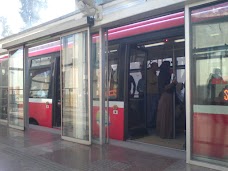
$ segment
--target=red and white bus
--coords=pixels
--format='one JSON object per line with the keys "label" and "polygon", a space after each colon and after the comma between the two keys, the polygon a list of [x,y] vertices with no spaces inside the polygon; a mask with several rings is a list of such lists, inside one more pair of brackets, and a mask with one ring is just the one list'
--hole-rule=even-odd
{"label": "red and white bus", "polygon": [[[52,128],[53,127],[60,127],[61,125],[60,88],[60,41],[55,41],[57,42],[47,43],[47,44],[35,47],[29,49],[29,84],[29,123],[32,124],[39,125]],[[0,78],[1,81],[0,86],[0,95],[1,97],[0,102],[1,106],[0,119],[3,120],[7,120],[8,90],[8,55],[2,55],[0,58],[0,67],[1,71]]]}
{"label": "red and white bus", "polygon": [[[29,75],[30,79],[29,86],[29,123],[49,127],[60,127],[61,124],[60,91],[60,41],[53,42],[42,45],[35,47],[29,48]],[[180,12],[178,13],[172,14],[148,20],[124,26],[112,29],[110,29],[108,33],[108,37],[109,41],[113,41],[137,35],[145,34],[150,32],[176,27],[184,25],[184,12]],[[124,99],[117,98],[117,91],[115,86],[112,86],[109,94],[113,104],[124,109]],[[94,34],[93,37],[93,44],[95,44],[98,35]],[[120,69],[116,64],[110,66],[117,71],[117,66]],[[124,139],[122,130],[121,136],[119,135],[117,139]],[[7,56],[6,54],[2,60],[6,60]],[[110,62],[113,60],[110,56]],[[4,117],[7,118],[6,114]]]}

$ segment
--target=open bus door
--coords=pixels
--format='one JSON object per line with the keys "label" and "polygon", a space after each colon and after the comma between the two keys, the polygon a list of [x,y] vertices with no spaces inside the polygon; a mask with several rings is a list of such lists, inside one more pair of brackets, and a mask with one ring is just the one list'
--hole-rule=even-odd
{"label": "open bus door", "polygon": [[61,99],[60,82],[60,58],[59,56],[55,58],[54,69],[54,73],[55,77],[53,79],[54,84],[53,87],[53,101],[52,118],[53,118],[52,123],[53,127],[60,128],[61,126]]}
{"label": "open bus door", "polygon": [[56,127],[60,127],[61,123],[61,116],[60,111],[61,111],[60,107],[58,103],[60,99],[60,82],[59,78],[60,76],[59,57],[59,53],[51,53],[45,54],[40,56],[30,57],[29,79],[30,77],[29,83],[30,87],[29,94],[29,123],[31,124],[49,127],[49,128]]}
{"label": "open bus door", "polygon": [[135,138],[146,134],[147,133],[146,126],[146,119],[147,121],[146,112],[146,82],[147,60],[147,52],[145,49],[133,46],[130,46],[129,51],[128,80],[127,90],[128,92],[127,96],[128,110],[128,138]]}

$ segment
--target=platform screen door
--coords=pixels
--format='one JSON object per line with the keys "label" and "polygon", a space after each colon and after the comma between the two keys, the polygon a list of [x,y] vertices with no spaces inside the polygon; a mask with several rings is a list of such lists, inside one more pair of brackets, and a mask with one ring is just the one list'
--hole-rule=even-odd
{"label": "platform screen door", "polygon": [[9,51],[8,75],[8,122],[10,127],[22,130],[24,130],[24,90],[23,92],[24,86],[24,61],[23,54],[24,56],[24,51],[23,47],[22,47],[11,51]]}
{"label": "platform screen door", "polygon": [[84,144],[91,144],[91,122],[90,118],[91,114],[90,99],[91,99],[90,92],[90,87],[89,60],[89,47],[90,43],[89,33],[89,29],[85,29],[75,33],[64,36],[61,39],[61,68],[62,90],[62,138],[68,140]]}

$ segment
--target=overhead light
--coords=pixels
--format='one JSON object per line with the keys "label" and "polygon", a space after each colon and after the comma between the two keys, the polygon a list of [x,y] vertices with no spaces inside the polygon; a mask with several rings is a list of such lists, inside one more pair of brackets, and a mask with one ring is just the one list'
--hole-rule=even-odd
{"label": "overhead light", "polygon": [[219,36],[219,33],[217,33],[209,35],[212,37],[217,36]]}
{"label": "overhead light", "polygon": [[151,47],[160,46],[166,44],[163,42],[159,42],[161,43],[156,43],[144,45],[145,48]]}
{"label": "overhead light", "polygon": [[183,42],[186,40],[184,39],[178,39],[173,41],[176,43]]}
{"label": "overhead light", "polygon": [[111,50],[108,52],[112,53],[117,52],[117,50]]}

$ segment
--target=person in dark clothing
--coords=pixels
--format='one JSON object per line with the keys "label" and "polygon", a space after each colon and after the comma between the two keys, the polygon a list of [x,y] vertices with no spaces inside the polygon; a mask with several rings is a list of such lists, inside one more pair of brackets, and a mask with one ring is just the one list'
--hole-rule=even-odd
{"label": "person in dark clothing", "polygon": [[159,85],[160,99],[159,101],[157,114],[156,131],[157,135],[161,137],[162,138],[172,138],[173,136],[173,93],[175,90],[176,84],[177,84],[176,80],[173,80],[171,84],[170,81],[171,77],[170,68],[170,62],[166,61],[164,62],[163,62],[160,68],[160,73],[158,79]]}
{"label": "person in dark clothing", "polygon": [[160,68],[160,72],[158,78],[158,86],[159,94],[161,95],[165,88],[165,85],[166,87],[169,83],[170,84],[171,75],[170,70],[170,63],[169,61],[165,61],[161,64]]}
{"label": "person in dark clothing", "polygon": [[[133,98],[136,90],[136,84],[132,75],[129,74],[128,86],[128,90],[130,98]],[[132,87],[133,85],[133,92],[131,92]]]}
{"label": "person in dark clothing", "polygon": [[145,81],[144,72],[141,72],[141,74],[142,78],[138,81],[137,90],[139,94],[139,98],[143,98],[144,97],[145,87]]}
{"label": "person in dark clothing", "polygon": [[156,127],[156,123],[157,111],[159,97],[158,84],[158,77],[156,71],[157,73],[158,68],[158,64],[155,62],[154,61],[151,65],[151,68],[148,70],[147,75],[147,126],[148,128],[152,128]]}

